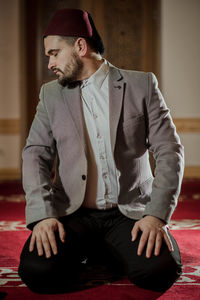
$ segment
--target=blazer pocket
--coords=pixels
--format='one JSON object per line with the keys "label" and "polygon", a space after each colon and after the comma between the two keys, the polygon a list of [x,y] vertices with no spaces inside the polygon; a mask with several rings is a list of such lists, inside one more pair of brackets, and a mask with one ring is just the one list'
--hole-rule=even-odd
{"label": "blazer pocket", "polygon": [[138,115],[140,116],[135,116],[131,118],[129,118],[124,122],[119,125],[118,129],[117,144],[118,142],[120,148],[120,152],[126,153],[130,155],[134,158],[139,157],[143,155],[147,149],[146,140],[146,133],[145,120],[144,115]]}

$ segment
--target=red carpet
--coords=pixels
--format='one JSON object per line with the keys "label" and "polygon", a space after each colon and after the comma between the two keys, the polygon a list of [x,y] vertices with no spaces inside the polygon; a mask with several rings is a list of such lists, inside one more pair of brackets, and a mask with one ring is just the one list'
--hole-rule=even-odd
{"label": "red carpet", "polygon": [[[178,206],[174,214],[171,224],[171,230],[180,247],[182,256],[183,268],[183,273],[180,279],[166,293],[162,294],[143,290],[133,285],[126,279],[121,280],[110,283],[103,279],[103,274],[98,274],[88,282],[87,289],[73,293],[56,295],[41,295],[35,294],[28,290],[18,277],[17,268],[19,261],[19,255],[25,240],[30,233],[25,229],[24,210],[25,205],[21,187],[18,183],[0,184],[0,279],[0,299],[11,300],[91,300],[95,299],[102,300],[152,300],[156,299],[165,300],[180,300],[184,299],[195,300],[200,299],[200,221],[199,217],[200,205],[200,181],[193,181],[189,180],[184,182]],[[96,286],[98,280],[101,285]]]}

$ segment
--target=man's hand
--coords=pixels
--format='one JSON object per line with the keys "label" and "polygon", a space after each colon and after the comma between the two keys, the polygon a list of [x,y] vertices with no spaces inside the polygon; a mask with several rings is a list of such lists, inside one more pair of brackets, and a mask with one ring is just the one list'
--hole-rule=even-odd
{"label": "man's hand", "polygon": [[58,231],[60,239],[63,243],[65,240],[65,231],[62,223],[57,220],[57,219],[53,218],[49,218],[41,221],[34,226],[30,243],[29,249],[30,253],[34,249],[34,245],[36,244],[38,255],[41,256],[43,255],[43,249],[44,251],[47,259],[51,256],[51,248],[55,256],[57,253],[57,246],[56,242],[55,233],[56,232]]}
{"label": "man's hand", "polygon": [[159,219],[155,217],[151,216],[145,216],[145,217],[136,222],[131,232],[132,237],[132,241],[135,241],[137,237],[139,231],[142,231],[142,233],[139,244],[137,254],[141,255],[143,251],[146,244],[147,244],[146,253],[146,257],[149,258],[151,257],[153,249],[154,249],[154,255],[159,255],[162,243],[163,237],[170,251],[174,251],[173,246],[167,230],[167,225]]}

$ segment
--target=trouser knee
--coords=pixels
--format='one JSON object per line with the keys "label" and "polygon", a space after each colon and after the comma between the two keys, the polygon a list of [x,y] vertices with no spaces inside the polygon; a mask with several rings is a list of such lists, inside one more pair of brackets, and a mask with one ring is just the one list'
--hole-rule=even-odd
{"label": "trouser knee", "polygon": [[40,293],[48,293],[50,288],[52,287],[51,282],[53,278],[51,278],[52,274],[51,270],[47,268],[47,270],[43,267],[37,265],[35,266],[23,261],[22,263],[21,261],[18,269],[18,273],[22,280],[33,292]]}
{"label": "trouser knee", "polygon": [[77,273],[73,272],[70,267],[62,269],[54,266],[50,263],[48,266],[48,264],[41,266],[34,267],[33,265],[26,263],[27,264],[21,263],[20,264],[18,269],[18,273],[22,280],[27,286],[30,290],[36,293],[50,293],[48,294],[60,293],[70,291],[76,282],[77,280]]}
{"label": "trouser knee", "polygon": [[129,274],[129,280],[134,284],[142,288],[154,291],[160,292],[164,292],[171,287],[174,283],[180,276],[182,272],[182,268],[181,264],[179,264],[172,260],[172,261],[164,266],[165,265],[161,266],[158,265],[157,267],[153,266],[146,268],[143,270],[139,272],[134,272]]}

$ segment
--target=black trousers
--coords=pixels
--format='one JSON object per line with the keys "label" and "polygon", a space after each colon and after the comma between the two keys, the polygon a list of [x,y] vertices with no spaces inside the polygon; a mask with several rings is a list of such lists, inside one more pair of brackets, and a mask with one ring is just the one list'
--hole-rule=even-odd
{"label": "black trousers", "polygon": [[39,293],[57,293],[70,291],[80,281],[81,275],[84,271],[82,262],[87,258],[92,261],[104,261],[109,265],[115,267],[117,271],[122,272],[127,275],[130,281],[136,285],[145,289],[163,292],[169,288],[180,276],[182,267],[181,262],[180,253],[176,242],[170,234],[174,249],[171,254],[163,241],[159,257],[152,254],[151,258],[146,258],[144,249],[142,256],[137,256],[137,251],[140,235],[135,242],[131,242],[131,231],[136,221],[126,217],[116,208],[104,211],[81,208],[71,215],[60,218],[66,230],[66,242],[62,243],[57,236],[58,250],[58,255],[52,255],[48,259],[43,256],[38,256],[36,246],[33,252],[29,252],[30,236],[25,244],[20,257],[19,274],[26,285],[33,291]]}

